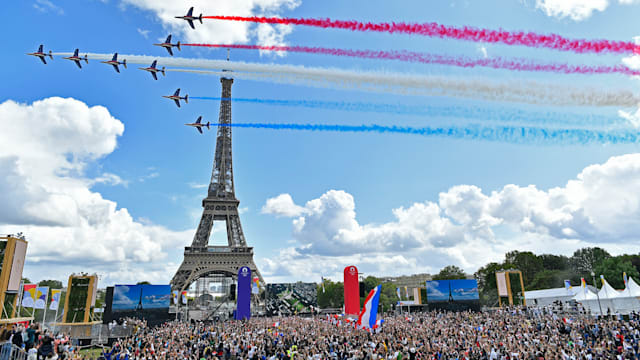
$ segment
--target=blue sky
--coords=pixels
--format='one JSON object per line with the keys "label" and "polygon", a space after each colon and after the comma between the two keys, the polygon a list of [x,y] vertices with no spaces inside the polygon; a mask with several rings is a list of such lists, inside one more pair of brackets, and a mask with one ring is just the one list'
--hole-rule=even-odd
{"label": "blue sky", "polygon": [[[24,232],[30,241],[25,275],[33,279],[64,278],[72,271],[98,271],[106,284],[146,280],[167,284],[182,259],[182,247],[191,244],[211,170],[216,132],[212,129],[203,136],[182,125],[202,115],[205,121],[217,121],[219,103],[194,99],[180,109],[162,97],[179,87],[191,96],[220,96],[219,78],[194,74],[170,73],[156,81],[133,65],[117,74],[111,67],[92,60],[81,69],[58,56],[46,66],[24,53],[35,51],[40,43],[55,52],[72,51],[166,56],[165,50],[150,45],[172,33],[175,40],[216,43],[283,44],[344,48],[422,51],[449,55],[523,57],[546,61],[618,65],[623,55],[579,55],[545,50],[399,35],[360,33],[299,27],[275,29],[209,21],[192,31],[182,21],[168,19],[193,5],[207,14],[318,17],[372,21],[438,22],[442,24],[558,33],[568,37],[599,38],[629,41],[638,34],[631,28],[640,14],[640,6],[603,1],[348,1],[269,0],[256,7],[254,1],[222,1],[206,5],[202,1],[180,4],[170,1],[124,0],[89,1],[33,0],[4,3],[1,17],[5,36],[1,62],[0,113],[0,169],[9,174],[0,185],[0,198],[7,206],[0,213],[0,233]],[[275,131],[255,129],[234,129],[234,176],[244,232],[267,281],[318,281],[321,274],[338,279],[343,267],[354,263],[366,274],[402,274],[436,271],[452,263],[472,272],[488,261],[501,259],[505,251],[517,249],[570,254],[579,247],[597,244],[615,253],[639,251],[626,245],[633,242],[640,201],[634,193],[638,145],[550,145],[471,141],[392,134]],[[637,80],[619,75],[582,76],[475,69],[299,54],[278,55],[238,50],[230,54],[233,61],[286,64],[512,82],[529,81],[582,88],[637,89]],[[636,108],[557,107],[442,97],[411,96],[242,80],[234,81],[232,97],[340,101],[523,110],[617,117],[620,110],[635,113]],[[234,122],[409,125],[483,123],[477,119],[434,119],[427,117],[233,103]],[[223,59],[227,51],[183,48],[176,57]],[[46,101],[53,96],[78,100]]]}

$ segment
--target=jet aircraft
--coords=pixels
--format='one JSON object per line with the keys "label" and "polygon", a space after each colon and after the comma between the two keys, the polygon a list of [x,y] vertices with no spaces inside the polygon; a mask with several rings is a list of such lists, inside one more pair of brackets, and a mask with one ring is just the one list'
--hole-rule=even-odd
{"label": "jet aircraft", "polygon": [[150,72],[155,80],[158,80],[156,73],[159,72],[161,72],[165,77],[165,67],[162,67],[162,69],[158,69],[156,68],[157,62],[157,60],[154,60],[151,65],[150,67],[143,68],[139,68],[139,69]]}
{"label": "jet aircraft", "polygon": [[45,65],[46,63],[46,59],[45,61],[46,56],[49,56],[51,60],[52,58],[53,60],[51,49],[48,54],[43,52],[43,47],[42,43],[39,47],[37,52],[31,53],[27,53],[27,55],[35,56],[39,58]]}
{"label": "jet aircraft", "polygon": [[171,41],[172,35],[169,35],[165,41],[164,43],[153,44],[153,45],[162,47],[166,49],[172,57],[173,55],[172,47],[177,47],[179,51],[180,50],[181,50],[180,46],[181,44],[179,40],[177,43],[178,44],[171,44]]}
{"label": "jet aircraft", "polygon": [[202,18],[202,14],[198,17],[193,16],[193,7],[191,7],[186,15],[187,16],[176,16],[175,18],[186,20],[188,22],[192,29],[196,29],[195,28],[193,21],[195,20],[199,20],[201,24],[203,23]]}
{"label": "jet aircraft", "polygon": [[204,133],[203,132],[201,128],[204,127],[208,127],[206,128],[210,129],[210,124],[208,121],[206,124],[202,124],[201,122],[202,116],[199,116],[195,123],[188,123],[184,125],[189,126],[195,127],[200,134]]}
{"label": "jet aircraft", "polygon": [[122,63],[117,60],[117,53],[114,53],[112,60],[108,61],[101,61],[101,63],[103,63],[111,65],[114,67],[115,71],[119,73],[120,72],[119,69],[118,65],[122,65],[126,68],[127,68],[126,63],[126,59],[123,59]]}
{"label": "jet aircraft", "polygon": [[188,104],[188,94],[183,97],[180,97],[179,92],[180,94],[180,88],[178,88],[173,95],[167,96],[162,96],[165,98],[169,99],[174,100],[177,106],[180,107],[181,107],[179,100],[184,100],[186,104],[187,102]]}
{"label": "jet aircraft", "polygon": [[75,49],[73,56],[69,57],[63,57],[63,59],[74,61],[79,68],[83,68],[82,67],[80,62],[83,60],[88,64],[88,59],[86,54],[84,58],[83,58],[78,55],[79,51],[78,49]]}

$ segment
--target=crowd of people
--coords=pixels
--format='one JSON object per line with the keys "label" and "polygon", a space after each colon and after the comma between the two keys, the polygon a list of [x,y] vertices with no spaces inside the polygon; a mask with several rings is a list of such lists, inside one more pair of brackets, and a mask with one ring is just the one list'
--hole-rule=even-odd
{"label": "crowd of people", "polygon": [[55,335],[50,331],[46,329],[41,329],[37,322],[27,327],[20,325],[12,325],[11,328],[5,328],[0,333],[0,340],[3,344],[3,350],[0,354],[0,360],[9,360],[9,355],[12,353],[11,348],[19,350],[13,352],[14,354],[21,350],[25,352],[25,358],[29,360],[34,360],[43,358],[70,359],[73,349],[69,336],[62,334]]}
{"label": "crowd of people", "polygon": [[141,326],[133,336],[116,342],[111,350],[102,356],[107,360],[139,359],[152,360],[183,359],[317,360],[326,359],[344,360],[353,359],[417,360],[476,359],[496,360],[527,359],[557,359],[561,360],[596,359],[640,359],[640,317],[633,313],[629,319],[606,317],[596,318],[581,314],[566,318],[549,311],[518,309],[504,309],[488,312],[431,312],[387,317],[381,327],[372,331],[360,329],[351,321],[321,316],[310,318],[293,317],[277,318],[254,318],[248,321],[226,321],[208,324],[198,323],[172,322],[153,328]]}
{"label": "crowd of people", "polygon": [[[345,317],[321,316],[310,317],[254,318],[247,321],[223,321],[208,323],[169,322],[152,328],[142,321],[130,321],[135,330],[132,336],[116,340],[110,349],[104,349],[99,357],[83,357],[87,359],[122,360],[216,359],[221,360],[345,360],[349,359],[422,360],[480,359],[485,360],[521,360],[640,359],[640,316],[633,314],[628,317],[592,317],[586,314],[560,315],[550,311],[512,308],[481,312],[432,312],[384,316],[385,321],[379,328],[372,330],[361,329]],[[64,341],[57,344],[44,331],[29,342],[43,355],[53,346],[54,352],[65,351]],[[72,352],[68,358],[82,358]]]}

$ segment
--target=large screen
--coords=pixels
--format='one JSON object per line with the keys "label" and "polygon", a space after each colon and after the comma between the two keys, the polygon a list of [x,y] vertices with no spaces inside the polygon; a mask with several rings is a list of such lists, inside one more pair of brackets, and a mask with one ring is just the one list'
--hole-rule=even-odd
{"label": "large screen", "polygon": [[113,295],[110,308],[110,313],[106,313],[109,308],[109,304],[107,304],[104,316],[105,320],[109,321],[129,317],[145,319],[151,325],[156,325],[167,321],[169,316],[169,309],[171,298],[171,285],[115,285],[113,289]]}
{"label": "large screen", "polygon": [[435,280],[426,282],[427,302],[430,309],[439,309],[456,311],[463,310],[479,310],[480,307],[477,281],[474,279],[458,279],[454,280]]}
{"label": "large screen", "polygon": [[171,289],[170,285],[115,285],[112,306],[112,311],[135,310],[166,308],[170,307],[171,293]]}
{"label": "large screen", "polygon": [[312,283],[303,283],[300,282],[296,283],[267,284],[266,290],[267,294],[266,301],[266,309],[267,315],[271,316],[300,314],[312,312],[312,307],[317,310],[317,291],[316,284]]}
{"label": "large screen", "polygon": [[476,279],[463,279],[459,280],[450,280],[452,290],[452,294],[454,301],[479,300],[478,285]]}

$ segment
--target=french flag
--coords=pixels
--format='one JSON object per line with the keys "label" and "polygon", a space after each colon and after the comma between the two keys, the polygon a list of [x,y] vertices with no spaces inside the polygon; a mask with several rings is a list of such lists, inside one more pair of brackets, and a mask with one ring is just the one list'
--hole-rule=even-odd
{"label": "french flag", "polygon": [[369,329],[373,328],[376,324],[378,307],[381,288],[381,285],[379,285],[371,290],[366,299],[361,312],[359,316],[357,324],[363,328]]}

